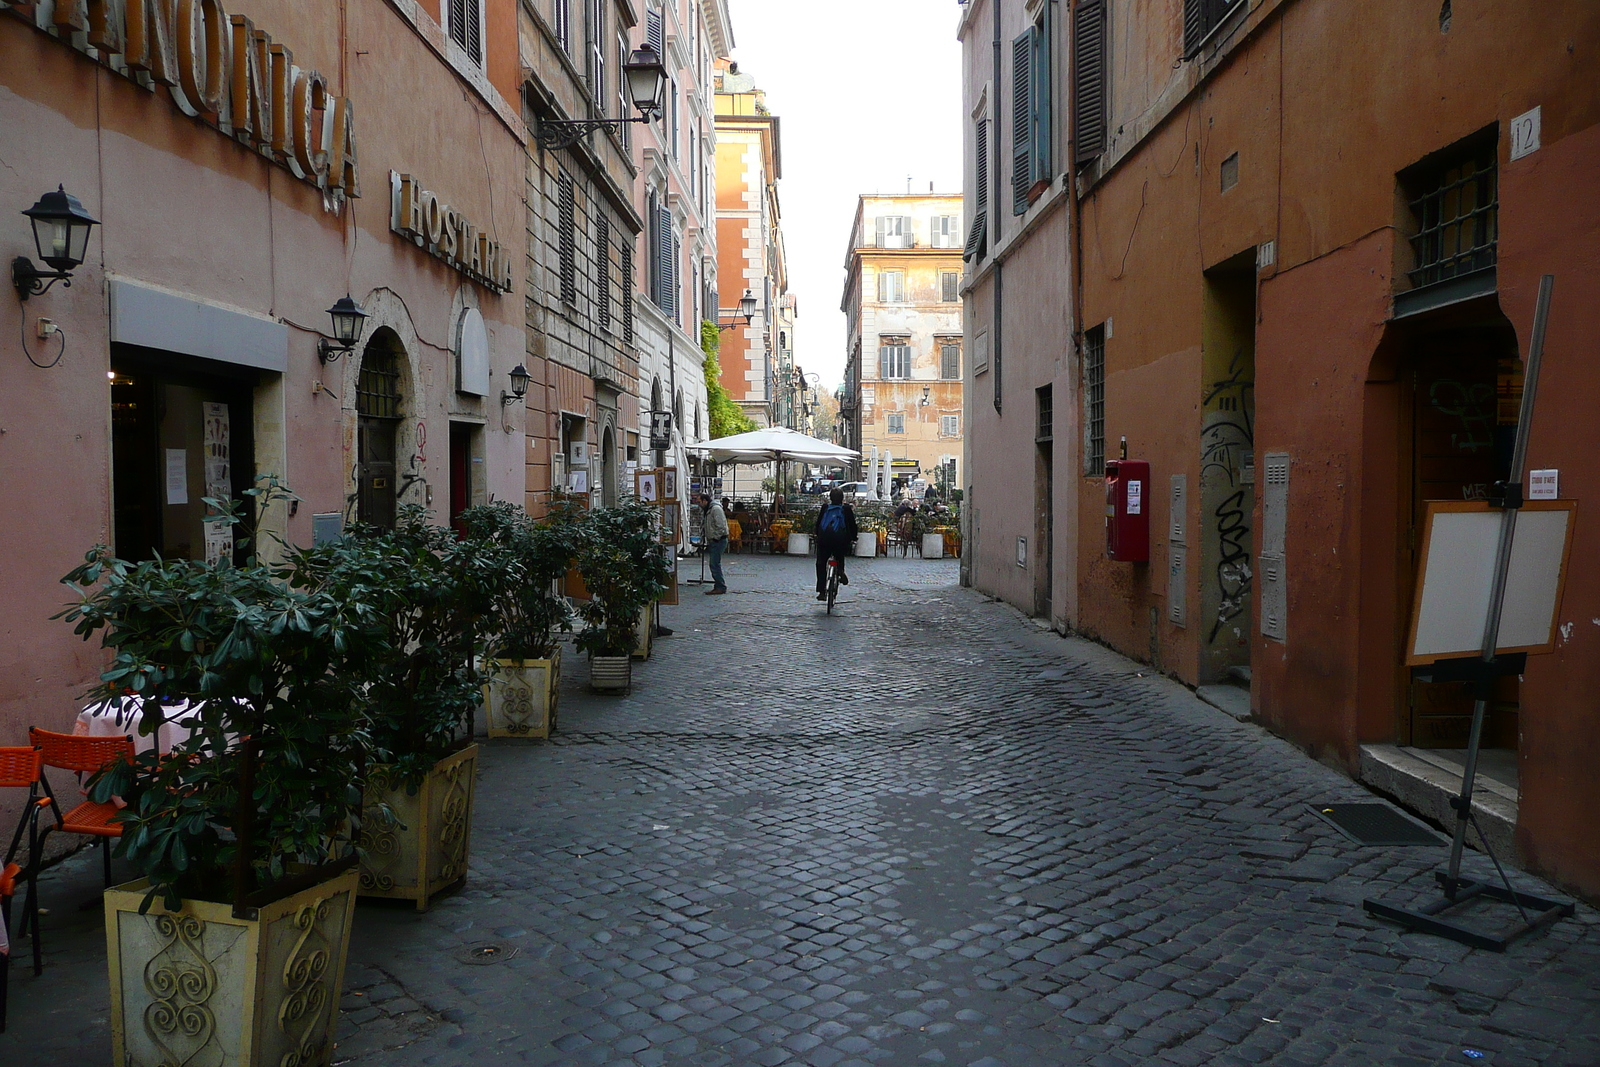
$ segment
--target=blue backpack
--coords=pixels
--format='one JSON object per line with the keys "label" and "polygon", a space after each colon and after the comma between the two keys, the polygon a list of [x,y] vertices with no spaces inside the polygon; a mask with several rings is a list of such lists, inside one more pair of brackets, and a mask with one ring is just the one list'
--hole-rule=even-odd
{"label": "blue backpack", "polygon": [[833,539],[843,538],[846,530],[845,513],[842,505],[829,505],[824,511],[819,521],[817,528],[819,535]]}

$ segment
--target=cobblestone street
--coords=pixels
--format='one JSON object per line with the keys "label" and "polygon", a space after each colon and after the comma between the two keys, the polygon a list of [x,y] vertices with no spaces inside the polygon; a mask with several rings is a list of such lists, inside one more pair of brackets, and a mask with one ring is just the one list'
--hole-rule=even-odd
{"label": "cobblestone street", "polygon": [[[427,912],[364,904],[358,911],[335,1064],[907,1065],[1372,1064],[1600,1065],[1600,918],[1588,907],[1499,956],[1373,922],[1361,898],[1429,899],[1444,848],[1359,848],[1313,814],[1309,804],[1372,799],[1363,789],[1283,742],[1199,702],[1185,689],[1097,646],[1044,632],[1008,608],[958,587],[954,561],[857,560],[835,616],[810,599],[810,559],[730,557],[728,597],[704,598],[693,586],[663,620],[673,627],[624,699],[587,694],[585,665],[570,650],[559,734],[551,744],[485,743],[468,886]],[[47,971],[12,967],[12,1031],[0,1039],[0,1063],[100,1067],[110,1062],[102,933],[98,911],[74,908],[98,889],[98,857],[83,855],[45,880]],[[1492,873],[1484,856],[1468,853],[1473,874]]]}

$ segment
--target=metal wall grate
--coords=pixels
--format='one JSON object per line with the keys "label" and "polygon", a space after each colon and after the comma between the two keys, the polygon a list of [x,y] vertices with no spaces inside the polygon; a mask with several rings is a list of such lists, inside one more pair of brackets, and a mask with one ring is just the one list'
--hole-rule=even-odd
{"label": "metal wall grate", "polygon": [[1424,192],[1410,203],[1420,230],[1410,239],[1416,265],[1407,272],[1413,287],[1421,287],[1492,266],[1496,263],[1498,188],[1494,143],[1435,171]]}

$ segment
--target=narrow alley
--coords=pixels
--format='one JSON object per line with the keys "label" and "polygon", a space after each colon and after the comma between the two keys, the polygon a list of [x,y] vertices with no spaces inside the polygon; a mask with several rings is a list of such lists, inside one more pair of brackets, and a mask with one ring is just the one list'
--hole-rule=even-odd
{"label": "narrow alley", "polygon": [[[1374,922],[1361,899],[1423,900],[1445,847],[1359,848],[1318,817],[1311,806],[1375,798],[1271,736],[1199,702],[1185,688],[1103,648],[1040,630],[1011,609],[958,586],[955,561],[861,560],[832,617],[806,594],[809,559],[732,557],[726,598],[687,594],[662,617],[676,631],[637,672],[628,698],[589,694],[582,659],[570,657],[557,734],[549,744],[485,744],[467,885],[420,915],[400,903],[359,908],[333,1064],[897,1065],[1394,1064],[1592,1065],[1600,1061],[1600,917],[1589,907],[1497,955]],[[13,966],[9,1064],[104,1067],[109,1039],[100,911],[63,907],[45,917],[46,976]],[[98,889],[98,859],[88,854],[46,875],[46,900],[90,899]],[[1472,872],[1492,875],[1484,856],[1468,853]]]}

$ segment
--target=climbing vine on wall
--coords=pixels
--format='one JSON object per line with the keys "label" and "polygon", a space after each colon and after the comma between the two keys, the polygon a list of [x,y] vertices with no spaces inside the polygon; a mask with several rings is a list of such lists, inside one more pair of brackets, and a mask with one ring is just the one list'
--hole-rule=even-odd
{"label": "climbing vine on wall", "polygon": [[714,322],[701,321],[701,343],[704,354],[703,366],[708,398],[710,438],[714,439],[757,429],[757,424],[743,412],[720,383],[720,366],[717,353],[720,346],[720,332]]}

